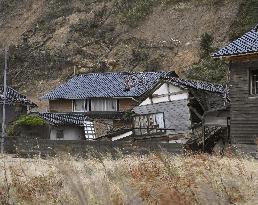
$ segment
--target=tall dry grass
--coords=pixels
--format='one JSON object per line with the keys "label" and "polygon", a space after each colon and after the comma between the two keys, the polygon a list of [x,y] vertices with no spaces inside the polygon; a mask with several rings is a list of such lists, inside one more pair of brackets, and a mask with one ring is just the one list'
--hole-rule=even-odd
{"label": "tall dry grass", "polygon": [[226,157],[220,157],[205,155],[176,156],[165,153],[159,153],[146,156],[123,156],[115,160],[108,156],[88,159],[74,158],[68,155],[66,156],[44,160],[39,158],[31,159],[13,158],[8,155],[1,156],[0,167],[0,204],[5,205],[17,204],[25,205],[36,204],[107,205],[182,205],[199,204],[208,205],[241,204],[248,204],[253,205],[257,204],[258,198],[258,162],[254,160],[244,158]]}

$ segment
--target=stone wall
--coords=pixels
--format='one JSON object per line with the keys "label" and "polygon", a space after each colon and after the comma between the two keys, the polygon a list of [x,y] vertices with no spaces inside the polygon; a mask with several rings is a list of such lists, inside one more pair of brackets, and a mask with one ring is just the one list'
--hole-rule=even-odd
{"label": "stone wall", "polygon": [[91,155],[97,157],[102,157],[104,153],[108,153],[114,156],[121,156],[121,154],[130,154],[134,153],[143,154],[147,154],[151,152],[164,151],[164,150],[168,152],[173,153],[179,154],[183,153],[183,146],[180,144],[157,143],[159,142],[152,143],[150,142],[139,142],[135,143],[129,142],[121,142],[96,141],[76,140],[63,141],[57,140],[29,139],[19,138],[7,138],[5,145],[5,152],[14,154],[22,156],[53,156],[63,154],[65,153],[78,156],[87,156]]}
{"label": "stone wall", "polygon": [[95,133],[97,138],[103,136],[107,134],[111,131],[113,130],[113,120],[103,119],[96,119],[95,121],[94,119],[94,123]]}

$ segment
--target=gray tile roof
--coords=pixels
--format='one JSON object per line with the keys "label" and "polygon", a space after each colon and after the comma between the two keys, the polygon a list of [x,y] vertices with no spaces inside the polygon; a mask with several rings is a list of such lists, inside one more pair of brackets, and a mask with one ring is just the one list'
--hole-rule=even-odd
{"label": "gray tile roof", "polygon": [[89,119],[86,115],[82,114],[72,113],[39,113],[37,114],[49,123],[49,124],[57,126],[66,125],[71,125],[84,126],[85,122],[89,120]]}
{"label": "gray tile roof", "polygon": [[80,99],[100,97],[140,97],[150,89],[154,87],[159,80],[161,78],[170,76],[174,77],[178,76],[173,72],[141,72],[137,73],[125,72],[109,72],[107,73],[94,73],[79,75],[74,77],[67,82],[61,85],[55,89],[51,91],[42,97],[42,99],[47,99],[51,100],[58,99]]}
{"label": "gray tile roof", "polygon": [[218,57],[235,56],[239,55],[257,53],[258,51],[258,25],[250,31],[246,33],[241,37],[232,42],[228,45],[217,52],[212,54],[212,57]]}
{"label": "gray tile roof", "polygon": [[[26,96],[22,95],[17,91],[10,87],[7,87],[6,100],[6,102],[7,104],[20,103],[23,105],[27,106],[27,105],[32,107],[36,107],[37,105],[28,99],[27,100]],[[3,103],[4,99],[4,90],[3,86],[0,86],[0,104]]]}
{"label": "gray tile roof", "polygon": [[227,97],[228,89],[222,85],[218,84],[215,84],[201,81],[189,80],[177,78],[171,78],[167,81],[174,85],[184,89],[187,88],[203,107],[206,110],[214,109],[220,107],[224,106],[225,103],[229,100]]}
{"label": "gray tile roof", "polygon": [[84,129],[85,139],[87,139],[91,140],[95,138],[95,131],[93,122],[84,114],[72,113],[38,113],[38,115],[48,122],[50,125],[57,126],[76,126],[81,127]]}
{"label": "gray tile roof", "polygon": [[226,91],[226,89],[223,85],[210,83],[201,81],[191,80],[184,79],[172,77],[167,80],[167,81],[176,86],[178,86],[182,88],[193,88],[199,90],[210,91],[208,92],[223,93],[223,95]]}

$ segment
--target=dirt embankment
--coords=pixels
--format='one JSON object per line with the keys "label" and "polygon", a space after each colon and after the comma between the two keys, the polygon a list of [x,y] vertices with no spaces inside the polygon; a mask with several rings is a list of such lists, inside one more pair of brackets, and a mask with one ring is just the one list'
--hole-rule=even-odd
{"label": "dirt embankment", "polygon": [[238,1],[224,0],[221,4],[213,5],[207,3],[197,4],[193,0],[187,3],[171,4],[167,6],[161,5],[155,6],[150,14],[134,28],[120,22],[120,15],[115,0],[103,1],[59,0],[48,1],[44,0],[11,0],[7,1],[0,1],[0,41],[2,45],[10,44],[10,60],[9,83],[19,89],[37,102],[37,98],[74,74],[81,72],[112,71],[121,70],[125,71],[140,70],[175,70],[180,74],[191,65],[198,61],[198,45],[202,34],[206,32],[213,35],[217,46],[225,44],[228,40],[229,29],[237,14],[239,5]]}

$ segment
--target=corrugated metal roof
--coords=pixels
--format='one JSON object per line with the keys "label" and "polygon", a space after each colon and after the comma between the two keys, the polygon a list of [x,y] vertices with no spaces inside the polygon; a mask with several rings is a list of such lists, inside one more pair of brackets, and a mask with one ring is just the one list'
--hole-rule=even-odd
{"label": "corrugated metal roof", "polygon": [[212,57],[218,57],[235,56],[239,55],[250,54],[258,52],[258,34],[257,29],[258,31],[258,25],[250,31],[244,34],[243,36],[232,42],[228,45],[212,55]]}
{"label": "corrugated metal roof", "polygon": [[179,78],[172,77],[167,80],[167,81],[176,86],[178,86],[182,88],[189,88],[187,87],[193,88],[199,90],[203,90],[211,92],[224,93],[226,92],[226,88],[222,85],[218,84],[215,84],[207,82],[192,80],[183,79]]}
{"label": "corrugated metal roof", "polygon": [[55,89],[51,91],[42,97],[44,99],[54,100],[55,99],[80,99],[100,97],[137,97],[141,96],[150,89],[154,87],[160,78],[169,77],[169,76],[176,77],[175,72],[141,72],[137,73],[131,72],[110,72],[106,73],[94,73],[79,75],[74,77],[67,82],[61,85]]}
{"label": "corrugated metal roof", "polygon": [[[17,91],[10,87],[7,87],[6,99],[6,103],[9,104],[16,103],[20,103],[26,106],[36,107],[37,105],[28,99],[27,100],[26,96],[22,95]],[[0,86],[0,103],[3,103],[4,97],[4,87],[2,86]]]}

